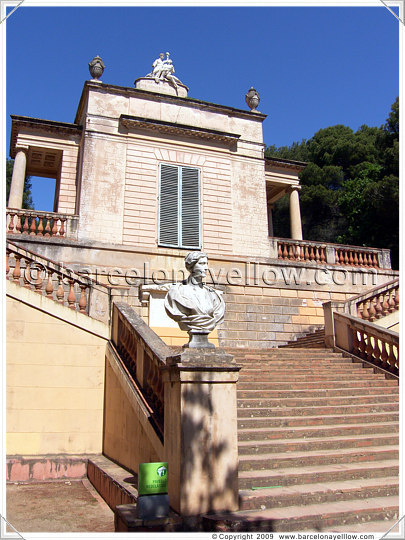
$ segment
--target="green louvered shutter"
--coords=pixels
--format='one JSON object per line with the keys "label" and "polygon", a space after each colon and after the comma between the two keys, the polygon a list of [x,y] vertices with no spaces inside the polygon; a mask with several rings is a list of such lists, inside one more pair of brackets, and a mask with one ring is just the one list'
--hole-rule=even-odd
{"label": "green louvered shutter", "polygon": [[196,248],[200,248],[200,194],[199,169],[184,167],[181,170],[181,230],[182,236],[181,241],[182,247]]}
{"label": "green louvered shutter", "polygon": [[178,247],[200,249],[200,185],[199,170],[195,168],[174,166],[161,164],[160,169],[159,217],[159,245],[171,247]]}
{"label": "green louvered shutter", "polygon": [[161,165],[160,184],[159,219],[159,244],[177,247],[179,240],[179,172],[178,167],[166,165]]}

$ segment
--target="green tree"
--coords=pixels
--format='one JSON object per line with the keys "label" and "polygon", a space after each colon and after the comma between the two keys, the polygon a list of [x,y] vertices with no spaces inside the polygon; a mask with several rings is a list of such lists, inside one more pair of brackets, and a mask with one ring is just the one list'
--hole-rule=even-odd
{"label": "green tree", "polygon": [[[311,240],[348,243],[354,245],[371,246],[391,249],[393,266],[397,268],[398,260],[399,238],[399,98],[393,103],[385,124],[379,127],[370,127],[364,124],[355,132],[349,127],[341,124],[318,130],[311,139],[293,143],[290,147],[267,147],[266,156],[303,161],[307,161],[307,166],[300,174],[301,189],[300,197],[304,239]],[[284,197],[275,204],[273,212],[273,223],[276,236],[289,237],[288,198]]]}
{"label": "green tree", "polygon": [[[33,203],[31,191],[32,187],[30,175],[25,178],[24,187],[22,208],[27,209],[34,209],[34,205]],[[9,194],[11,183],[12,174],[14,162],[15,161],[11,159],[7,159],[6,166],[6,200],[8,204]]]}

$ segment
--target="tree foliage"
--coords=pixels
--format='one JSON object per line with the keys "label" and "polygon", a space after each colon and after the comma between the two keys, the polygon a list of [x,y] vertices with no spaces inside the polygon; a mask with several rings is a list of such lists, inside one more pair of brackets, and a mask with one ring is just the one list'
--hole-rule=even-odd
{"label": "tree foliage", "polygon": [[[266,156],[305,161],[309,165],[299,174],[302,187],[300,198],[304,239],[392,249],[390,250],[394,268],[398,266],[399,237],[399,98],[393,103],[385,124],[379,127],[370,127],[364,124],[355,132],[349,127],[341,124],[318,130],[311,139],[279,148],[272,146],[266,148]],[[288,201],[286,197],[276,203],[273,214],[275,236],[289,237]]]}
{"label": "tree foliage", "polygon": [[[24,187],[22,208],[27,209],[33,209],[34,207],[31,190],[32,186],[29,175],[25,178]],[[6,166],[6,201],[8,202],[9,195],[11,183],[14,160],[10,159],[7,159]]]}

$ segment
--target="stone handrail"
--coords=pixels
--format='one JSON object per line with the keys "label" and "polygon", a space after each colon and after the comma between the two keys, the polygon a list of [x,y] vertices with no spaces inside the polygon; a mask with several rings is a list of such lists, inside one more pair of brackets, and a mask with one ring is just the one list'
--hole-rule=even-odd
{"label": "stone handrail", "polygon": [[15,234],[46,237],[74,238],[76,236],[78,216],[66,214],[33,210],[6,208],[6,234]]}
{"label": "stone handrail", "polygon": [[6,247],[6,279],[46,297],[67,306],[71,309],[90,316],[107,324],[109,320],[111,301],[111,288],[106,286],[96,284],[91,278],[80,275],[45,257],[30,251],[7,240]]}
{"label": "stone handrail", "polygon": [[327,264],[368,268],[391,268],[389,250],[374,248],[351,246],[302,240],[298,240],[279,238],[271,238],[273,256],[281,260],[296,262],[314,263],[323,265]]}
{"label": "stone handrail", "polygon": [[372,323],[360,320],[357,318],[346,314],[335,312],[333,315],[335,346],[376,366],[396,376],[399,376],[399,337],[398,333],[382,328]]}
{"label": "stone handrail", "polygon": [[381,318],[399,309],[399,279],[396,279],[371,289],[365,293],[354,296],[345,301],[328,301],[323,304],[325,327],[325,344],[329,347],[334,347],[334,331],[333,314],[336,312],[345,314],[356,317],[360,320],[372,322]]}
{"label": "stone handrail", "polygon": [[344,302],[346,306],[344,311],[363,320],[371,322],[378,320],[395,311],[399,311],[399,279],[395,279],[387,283],[371,289],[366,293],[357,295]]}
{"label": "stone handrail", "polygon": [[163,437],[164,428],[164,385],[161,371],[166,365],[166,359],[173,355],[173,350],[163,342],[131,307],[123,303],[114,303],[112,318],[112,343],[123,361],[131,376],[136,383],[145,399],[150,410],[152,420],[155,422],[155,426]]}

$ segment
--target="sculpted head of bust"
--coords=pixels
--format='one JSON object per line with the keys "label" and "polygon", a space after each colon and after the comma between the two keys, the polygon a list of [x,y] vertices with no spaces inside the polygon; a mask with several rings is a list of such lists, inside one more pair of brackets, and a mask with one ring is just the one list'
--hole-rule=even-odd
{"label": "sculpted head of bust", "polygon": [[194,251],[188,254],[185,259],[185,268],[189,271],[190,275],[188,279],[192,282],[197,283],[201,283],[206,276],[208,269],[208,259],[207,255],[203,252]]}

